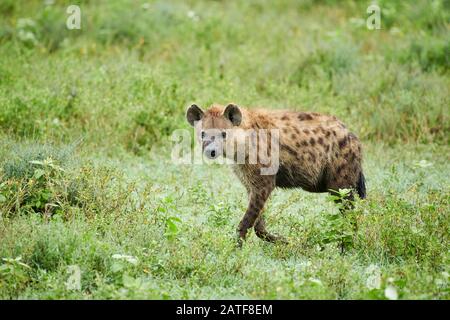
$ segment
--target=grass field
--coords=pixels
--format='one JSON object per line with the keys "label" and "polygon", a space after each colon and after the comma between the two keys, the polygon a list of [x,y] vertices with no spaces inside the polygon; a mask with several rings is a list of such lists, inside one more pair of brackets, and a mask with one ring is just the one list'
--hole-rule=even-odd
{"label": "grass field", "polygon": [[[0,2],[0,299],[205,299],[224,298],[279,299],[450,299],[450,193],[449,100],[450,76],[450,1],[377,1],[382,13],[380,31],[366,28],[368,1],[307,0],[270,2],[266,1],[77,1],[81,9],[81,30],[66,29],[68,1],[24,1],[4,0]],[[245,190],[225,165],[176,165],[170,161],[172,131],[189,128],[183,113],[191,101],[206,106],[214,102],[225,104],[232,101],[243,106],[259,106],[331,113],[343,120],[363,141],[368,199],[356,201],[355,209],[342,216],[328,197],[297,190],[276,190],[265,210],[268,229],[289,239],[289,245],[264,244],[252,232],[242,249],[236,249],[235,229],[246,208]],[[342,255],[339,246],[344,243],[347,249]]]}

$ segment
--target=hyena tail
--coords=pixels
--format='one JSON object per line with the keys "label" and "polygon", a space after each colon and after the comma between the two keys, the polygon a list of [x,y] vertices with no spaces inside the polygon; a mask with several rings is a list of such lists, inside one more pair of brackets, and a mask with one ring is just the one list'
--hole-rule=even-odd
{"label": "hyena tail", "polygon": [[362,199],[366,198],[366,191],[365,178],[362,172],[361,172],[359,176],[359,179],[357,185],[357,191],[360,198]]}

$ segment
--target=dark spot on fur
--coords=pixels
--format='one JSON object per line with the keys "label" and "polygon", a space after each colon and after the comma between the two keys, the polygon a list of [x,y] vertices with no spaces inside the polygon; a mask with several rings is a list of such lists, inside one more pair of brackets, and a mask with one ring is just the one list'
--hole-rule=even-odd
{"label": "dark spot on fur", "polygon": [[310,131],[308,129],[304,129],[303,132],[307,135],[309,135]]}
{"label": "dark spot on fur", "polygon": [[328,153],[330,149],[330,145],[326,145],[325,147],[325,151]]}
{"label": "dark spot on fur", "polygon": [[325,144],[324,143],[323,138],[321,137],[318,138],[318,143],[321,145]]}
{"label": "dark spot on fur", "polygon": [[306,113],[299,113],[298,118],[301,121],[312,120],[313,118],[310,114]]}
{"label": "dark spot on fur", "polygon": [[337,135],[335,130],[332,130],[333,135],[336,137]]}
{"label": "dark spot on fur", "polygon": [[326,137],[328,138],[330,135],[330,131],[326,131],[325,134]]}
{"label": "dark spot on fur", "polygon": [[300,132],[297,127],[293,127],[294,130],[298,135]]}
{"label": "dark spot on fur", "polygon": [[299,146],[301,146],[299,142],[296,142],[296,147],[299,148],[301,147]]}
{"label": "dark spot on fur", "polygon": [[308,142],[305,140],[303,140],[302,143],[302,145],[306,147],[307,145],[308,147]]}
{"label": "dark spot on fur", "polygon": [[317,129],[313,129],[312,131],[315,135],[316,133],[317,135],[318,131]]}
{"label": "dark spot on fur", "polygon": [[288,129],[286,128],[284,128],[282,129],[283,133],[288,133]]}
{"label": "dark spot on fur", "polygon": [[281,120],[285,120],[284,121],[289,119],[290,118],[286,115],[284,115],[281,119]]}
{"label": "dark spot on fur", "polygon": [[344,165],[341,165],[337,167],[336,172],[337,175],[341,175],[340,174],[344,168]]}
{"label": "dark spot on fur", "polygon": [[310,152],[309,151],[310,161],[315,162],[316,161],[316,157],[314,153]]}
{"label": "dark spot on fur", "polygon": [[310,140],[311,141],[309,141],[312,147],[313,146],[315,145],[315,140],[312,136]]}
{"label": "dark spot on fur", "polygon": [[294,134],[291,134],[291,138],[294,140],[298,139],[296,138],[298,137]]}

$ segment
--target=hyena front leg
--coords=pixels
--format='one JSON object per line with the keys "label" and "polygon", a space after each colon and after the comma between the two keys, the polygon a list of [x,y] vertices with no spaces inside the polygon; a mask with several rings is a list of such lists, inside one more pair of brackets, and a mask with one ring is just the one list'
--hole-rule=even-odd
{"label": "hyena front leg", "polygon": [[260,179],[257,183],[253,184],[248,188],[249,192],[249,202],[248,207],[244,216],[239,225],[237,230],[238,234],[238,246],[242,246],[242,244],[246,237],[248,230],[254,226],[257,219],[260,215],[264,207],[266,201],[275,187],[275,182],[273,178],[268,176],[266,177],[260,177]]}

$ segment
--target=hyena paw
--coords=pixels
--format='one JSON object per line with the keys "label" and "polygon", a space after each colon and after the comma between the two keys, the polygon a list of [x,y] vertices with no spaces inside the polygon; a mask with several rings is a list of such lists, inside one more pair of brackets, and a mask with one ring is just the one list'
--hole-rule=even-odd
{"label": "hyena paw", "polygon": [[237,230],[236,245],[237,248],[242,248],[243,244],[245,240],[245,233],[242,232],[242,230]]}
{"label": "hyena paw", "polygon": [[289,243],[284,237],[276,235],[271,234],[266,231],[262,231],[256,230],[256,234],[259,238],[263,240],[271,243],[282,244],[287,244]]}
{"label": "hyena paw", "polygon": [[288,240],[284,237],[280,236],[275,236],[276,240],[275,238],[275,243],[284,244],[282,245],[287,245],[289,244]]}

